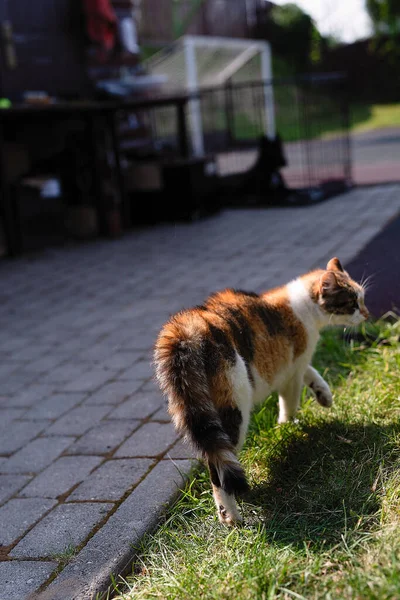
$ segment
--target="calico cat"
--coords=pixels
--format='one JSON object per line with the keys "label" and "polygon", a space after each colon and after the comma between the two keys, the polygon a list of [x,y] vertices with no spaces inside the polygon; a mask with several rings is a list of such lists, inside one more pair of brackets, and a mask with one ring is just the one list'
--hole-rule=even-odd
{"label": "calico cat", "polygon": [[285,285],[260,294],[233,289],[227,289],[211,295],[203,305],[176,313],[162,328],[155,345],[154,358],[157,379],[162,391],[168,396],[168,408],[177,430],[185,435],[208,464],[219,521],[229,525],[241,520],[234,496],[248,490],[246,477],[237,455],[245,439],[252,408],[274,391],[279,393],[279,423],[283,423],[293,418],[298,410],[303,386],[309,387],[321,406],[328,407],[332,405],[332,395],[327,383],[310,364],[319,336],[320,329],[327,325],[357,325],[369,316],[364,300],[364,287],[352,280],[336,256],[328,262],[326,270],[315,270],[301,276]]}

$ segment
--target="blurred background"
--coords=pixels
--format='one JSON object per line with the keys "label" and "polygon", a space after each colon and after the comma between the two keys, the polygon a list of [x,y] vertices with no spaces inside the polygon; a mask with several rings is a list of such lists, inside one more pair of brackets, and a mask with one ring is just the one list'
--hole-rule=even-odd
{"label": "blurred background", "polygon": [[166,220],[193,220],[230,206],[281,206],[320,202],[356,186],[397,181],[400,150],[400,4],[398,0],[300,0],[293,2],[254,0],[43,0],[33,3],[26,0],[0,0],[0,254],[11,256],[77,240],[117,236],[133,228]]}

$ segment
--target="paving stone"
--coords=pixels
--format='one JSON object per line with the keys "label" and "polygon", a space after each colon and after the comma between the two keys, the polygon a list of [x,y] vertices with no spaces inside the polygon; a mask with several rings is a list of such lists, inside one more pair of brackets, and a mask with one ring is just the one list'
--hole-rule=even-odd
{"label": "paving stone", "polygon": [[0,343],[0,349],[14,354],[21,349],[27,346],[32,346],[32,340],[29,338],[25,338],[18,335],[13,334],[12,336],[5,337]]}
{"label": "paving stone", "polygon": [[151,459],[134,458],[136,459],[118,459],[110,460],[103,464],[79,485],[70,496],[68,496],[67,501],[86,500],[118,501],[126,492],[130,488],[137,484],[150,468],[154,461]]}
{"label": "paving stone", "polygon": [[84,362],[77,363],[74,361],[67,361],[54,368],[47,373],[41,376],[41,380],[45,382],[53,382],[59,384],[73,380],[77,380],[81,376],[90,369],[89,364]]}
{"label": "paving stone", "polygon": [[18,369],[21,368],[21,362],[16,361],[12,361],[2,358],[2,361],[0,365],[0,377],[5,379],[8,375],[14,372]]}
{"label": "paving stone", "polygon": [[115,457],[154,457],[166,451],[169,446],[179,437],[172,424],[155,423],[151,422],[145,424],[130,436],[120,447],[115,454]]}
{"label": "paving stone", "polygon": [[37,521],[48,511],[55,506],[57,502],[51,499],[37,498],[29,499],[15,498],[10,500],[0,508],[0,522],[2,525],[0,529],[0,546],[8,546],[14,542],[30,527]]}
{"label": "paving stone", "polygon": [[55,561],[4,561],[0,563],[0,579],[1,583],[0,594],[0,600],[29,600],[29,597],[46,581],[58,565]]}
{"label": "paving stone", "polygon": [[[88,341],[85,336],[80,335],[77,331],[75,335],[63,343],[63,349],[72,356],[77,354],[83,349],[88,347],[92,343]],[[66,312],[65,311],[64,316],[67,322],[73,322],[73,317]]]}
{"label": "paving stone", "polygon": [[4,424],[0,425],[0,454],[10,454],[16,451],[35,437],[45,429],[49,422],[41,420],[43,421],[14,421],[11,426]]}
{"label": "paving stone", "polygon": [[178,441],[166,454],[164,458],[165,460],[170,459],[197,459],[196,454],[189,444],[182,440],[178,440]]}
{"label": "paving stone", "polygon": [[155,413],[151,416],[151,420],[163,421],[164,422],[169,422],[171,421],[171,417],[168,412],[168,408],[166,400],[164,400],[162,407]]}
{"label": "paving stone", "polygon": [[39,375],[25,370],[19,369],[8,376],[2,383],[2,393],[9,395],[15,395],[22,389],[27,386],[34,383],[38,379]]}
{"label": "paving stone", "polygon": [[146,333],[142,335],[133,335],[126,341],[122,342],[121,349],[135,351],[139,351],[143,350],[144,351],[149,350],[153,347],[154,343],[154,339],[153,339]]}
{"label": "paving stone", "polygon": [[161,393],[159,386],[154,380],[151,379],[144,383],[144,384],[142,388],[141,389],[142,392],[151,392],[151,393],[160,395]]}
{"label": "paving stone", "polygon": [[77,546],[84,541],[91,531],[107,514],[114,505],[109,503],[68,503],[57,506],[32,529],[22,539],[8,554],[13,558],[24,558],[53,557],[57,554],[62,553],[68,548]]}
{"label": "paving stone", "polygon": [[18,393],[19,394],[8,399],[8,401],[3,405],[8,406],[15,408],[18,407],[26,407],[28,408],[34,405],[38,402],[47,397],[54,391],[54,387],[50,385],[41,383],[36,383],[31,385]]}
{"label": "paving stone", "polygon": [[8,474],[0,475],[0,504],[5,502],[20,490],[25,485],[31,480],[31,476],[21,475],[6,475]]}
{"label": "paving stone", "polygon": [[67,453],[68,455],[77,454],[102,455],[110,453],[119,445],[136,429],[141,425],[141,421],[132,419],[127,421],[119,420],[106,420],[90,430],[69,447]]}
{"label": "paving stone", "polygon": [[150,363],[146,361],[142,360],[137,362],[132,366],[124,371],[119,375],[120,379],[139,380],[147,380],[154,377],[154,369]]}
{"label": "paving stone", "polygon": [[112,378],[112,374],[108,370],[96,368],[93,368],[76,379],[71,381],[65,385],[63,387],[61,391],[74,392],[78,392],[93,391],[99,388],[103,384],[107,381]]}
{"label": "paving stone", "polygon": [[71,410],[70,412],[65,415],[60,417],[53,425],[46,430],[49,435],[82,435],[101,420],[106,414],[110,412],[110,405],[104,405],[102,406],[93,406],[88,410],[88,406],[81,406]]}
{"label": "paving stone", "polygon": [[144,533],[153,531],[166,505],[176,497],[178,490],[183,488],[185,479],[193,469],[191,461],[179,461],[179,469],[171,462],[163,461],[158,463],[145,479],[141,482],[103,526],[88,542],[77,556],[62,572],[46,591],[47,595],[42,600],[73,600],[94,598],[97,592],[104,589],[109,583],[110,573],[116,574],[128,567]]}
{"label": "paving stone", "polygon": [[33,372],[42,373],[48,372],[56,367],[65,360],[65,354],[58,354],[54,352],[50,353],[37,359],[29,363],[29,370]]}
{"label": "paving stone", "polygon": [[131,366],[138,360],[143,357],[141,352],[117,352],[111,356],[107,357],[102,361],[100,366],[107,369],[118,371],[125,369]]}
{"label": "paving stone", "polygon": [[157,410],[161,408],[164,402],[164,398],[162,397],[160,392],[153,393],[151,392],[143,392],[140,390],[127,399],[110,413],[110,418],[120,419],[133,418],[143,419],[148,417]]}
{"label": "paving stone", "polygon": [[100,388],[101,389],[89,396],[85,402],[88,405],[99,405],[103,404],[116,405],[120,403],[139,389],[141,385],[141,382],[116,380],[106,384]]}
{"label": "paving stone", "polygon": [[22,414],[26,412],[26,408],[1,408],[1,402],[0,404],[0,422],[3,427],[6,424],[8,424],[14,420],[19,418]]}
{"label": "paving stone", "polygon": [[49,419],[56,419],[81,402],[85,399],[85,394],[69,393],[67,394],[53,394],[49,397],[39,402],[33,407],[27,411],[23,416],[24,419],[40,419],[44,418]]}
{"label": "paving stone", "polygon": [[110,348],[106,345],[102,343],[96,343],[93,347],[82,349],[78,355],[78,358],[82,358],[82,360],[90,362],[95,364],[100,362],[104,360],[109,356],[110,352]]}
{"label": "paving stone", "polygon": [[28,344],[13,353],[13,359],[18,360],[27,360],[32,361],[50,352],[52,348],[48,345],[34,344]]}
{"label": "paving stone", "polygon": [[52,436],[50,437],[40,437],[34,440],[29,443],[0,465],[0,472],[5,473],[38,473],[52,462],[73,442],[73,438],[65,436]]}
{"label": "paving stone", "polygon": [[102,457],[92,456],[63,456],[54,462],[28,484],[20,494],[23,497],[40,497],[55,498],[69,491],[75,485],[81,482],[102,461]]}

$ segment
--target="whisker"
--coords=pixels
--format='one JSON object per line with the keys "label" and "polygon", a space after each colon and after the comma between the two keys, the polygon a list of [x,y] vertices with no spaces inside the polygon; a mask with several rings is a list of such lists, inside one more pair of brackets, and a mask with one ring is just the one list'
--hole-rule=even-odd
{"label": "whisker", "polygon": [[367,276],[363,282],[362,286],[364,287],[368,287],[374,280],[376,276],[376,274],[369,274],[371,275]]}
{"label": "whisker", "polygon": [[363,288],[366,279],[365,276],[365,270],[364,270],[360,280],[360,284]]}

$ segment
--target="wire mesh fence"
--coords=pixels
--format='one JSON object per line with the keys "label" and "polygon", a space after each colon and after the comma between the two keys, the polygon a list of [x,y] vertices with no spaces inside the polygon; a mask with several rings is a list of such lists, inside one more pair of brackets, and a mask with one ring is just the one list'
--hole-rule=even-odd
{"label": "wire mesh fence", "polygon": [[[351,179],[351,162],[349,142],[348,108],[346,98],[345,79],[341,76],[315,76],[273,82],[273,86],[275,129],[283,142],[287,165],[282,171],[288,185],[295,187],[313,187],[335,181],[345,181],[349,183]],[[223,88],[200,92],[205,148],[207,153],[217,153],[219,174],[223,175],[245,171],[257,160],[257,140],[266,132],[265,99],[266,83],[255,83],[233,84]]]}
{"label": "wire mesh fence", "polygon": [[266,103],[273,98],[274,129],[282,142],[286,163],[281,172],[288,187],[299,189],[320,187],[338,184],[347,185],[351,183],[351,162],[349,138],[348,108],[346,92],[346,78],[340,74],[322,74],[267,82],[249,81],[202,89],[194,95],[186,94],[182,103],[182,118],[179,122],[174,106],[152,105],[150,100],[140,111],[141,122],[147,124],[144,129],[147,148],[151,148],[158,156],[182,156],[182,148],[186,148],[187,158],[195,154],[193,139],[194,127],[192,109],[195,102],[201,126],[202,143],[205,155],[214,155],[219,177],[247,172],[256,163],[259,156],[260,139],[266,136],[271,111],[266,110]]}

